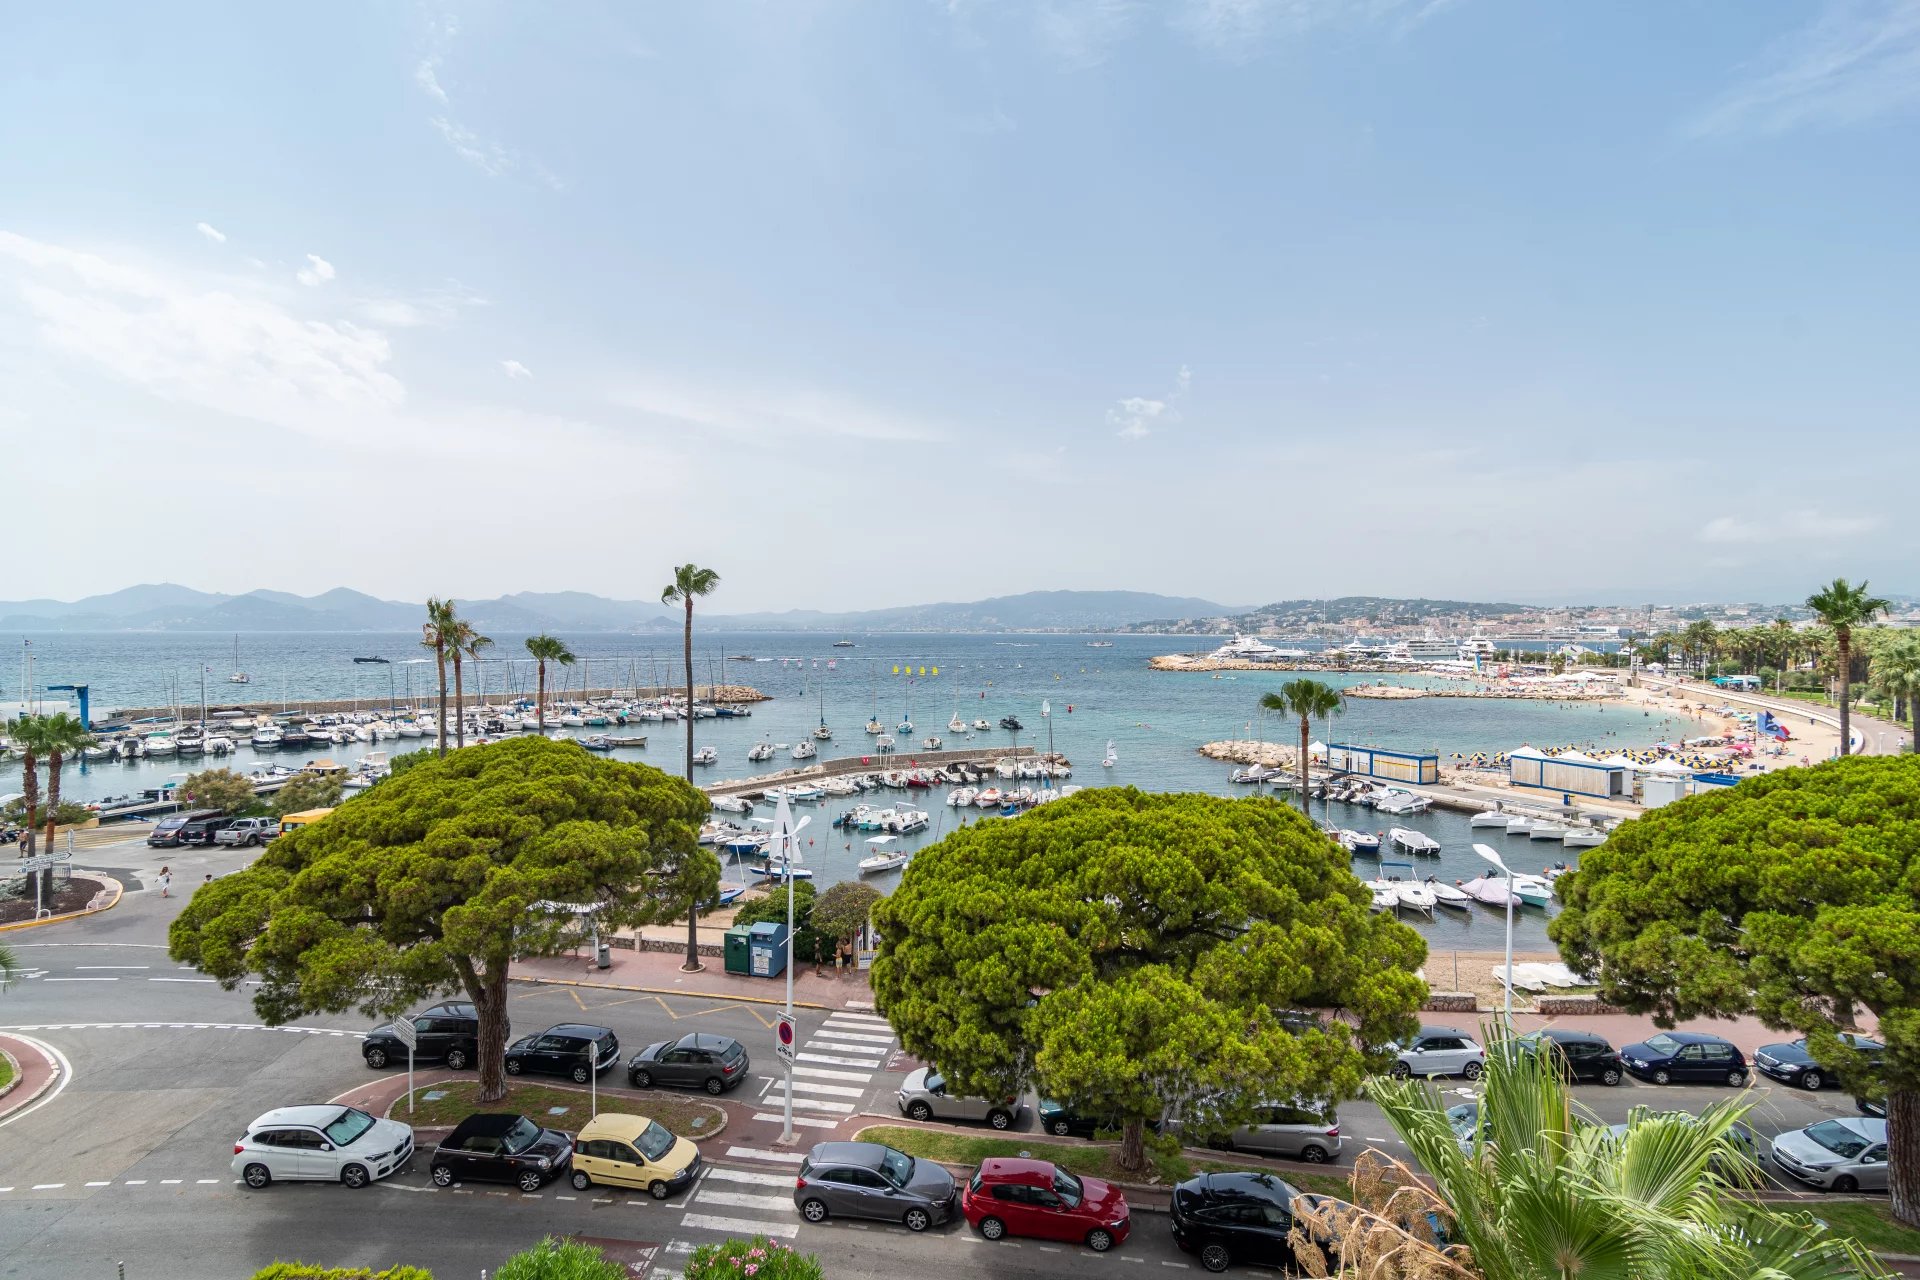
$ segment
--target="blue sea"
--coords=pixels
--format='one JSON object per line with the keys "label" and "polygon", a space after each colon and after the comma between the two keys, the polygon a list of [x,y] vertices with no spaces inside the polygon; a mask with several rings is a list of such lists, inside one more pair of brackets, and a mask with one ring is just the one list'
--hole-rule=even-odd
{"label": "blue sea", "polygon": [[[770,696],[746,718],[696,720],[695,744],[715,747],[720,763],[697,771],[699,782],[743,777],[792,762],[784,749],[769,766],[750,765],[745,754],[759,740],[796,744],[824,717],[836,733],[822,757],[864,754],[870,740],[861,727],[874,715],[892,732],[904,716],[915,724],[911,743],[936,733],[951,747],[1019,744],[1062,751],[1074,764],[1073,783],[1245,795],[1227,780],[1234,767],[1201,757],[1196,748],[1209,741],[1253,737],[1297,743],[1297,723],[1260,715],[1259,697],[1292,677],[1287,672],[1168,673],[1149,670],[1148,658],[1198,644],[1192,637],[1102,636],[1112,647],[1090,648],[1090,635],[855,635],[853,648],[835,648],[833,633],[695,633],[695,681],[748,684]],[[416,633],[247,635],[239,638],[239,662],[253,682],[232,686],[235,637],[211,634],[50,633],[31,636],[32,685],[88,684],[96,723],[112,709],[177,704],[196,717],[205,674],[208,703],[261,702],[298,709],[304,699],[364,699],[367,708],[431,704],[436,676]],[[1319,739],[1441,755],[1565,744],[1605,748],[1647,744],[1693,730],[1692,722],[1653,716],[1621,705],[1437,698],[1395,701],[1349,700],[1343,713],[1313,730]],[[567,635],[582,663],[549,671],[550,696],[587,676],[595,687],[681,683],[684,677],[679,636]],[[202,766],[198,759],[82,765],[65,773],[65,794],[83,800],[133,793]],[[520,635],[499,635],[487,662],[466,668],[470,699],[483,687],[497,705],[505,691],[531,696],[536,676]],[[852,800],[814,806],[808,838],[819,884],[849,878],[864,852],[860,835],[831,830],[827,822]],[[1480,874],[1465,815],[1434,812],[1404,822],[1439,839],[1444,852],[1421,870],[1453,881]],[[1417,923],[1438,948],[1499,946],[1505,917],[1479,908]],[[620,756],[682,770],[685,725],[668,721],[619,731],[649,733],[647,749]],[[1483,831],[1519,870],[1536,870],[1569,855],[1557,845]],[[954,811],[938,791],[913,793],[935,824],[904,844],[918,848],[980,811]],[[946,729],[954,714],[967,721],[1015,715],[1025,726],[1017,735],[996,729],[971,741]],[[1385,816],[1347,806],[1315,804],[1316,814],[1343,826],[1379,830]],[[1545,946],[1542,913],[1528,908],[1515,932],[1521,946]],[[0,792],[18,790],[18,761],[0,767]],[[0,699],[20,697],[22,671],[0,679]],[[349,762],[369,746],[325,747],[332,759]],[[244,771],[259,758],[243,746],[227,762]],[[1110,740],[1119,760],[1111,771],[1098,764]],[[372,747],[396,753],[419,745],[403,739]],[[1380,676],[1326,676],[1339,686]],[[1374,860],[1361,857],[1355,869],[1370,877]],[[363,656],[387,657],[390,664],[355,664]],[[873,877],[883,891],[898,876]],[[297,765],[298,752],[272,755]]]}

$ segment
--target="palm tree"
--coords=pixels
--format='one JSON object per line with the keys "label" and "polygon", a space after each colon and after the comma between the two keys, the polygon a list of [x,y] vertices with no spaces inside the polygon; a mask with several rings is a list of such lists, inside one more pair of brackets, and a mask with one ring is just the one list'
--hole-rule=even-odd
{"label": "palm tree", "polygon": [[1714,1103],[1699,1115],[1635,1108],[1622,1135],[1577,1106],[1546,1051],[1520,1051],[1506,1030],[1494,1027],[1476,1112],[1458,1121],[1428,1082],[1372,1080],[1368,1091],[1427,1175],[1430,1185],[1399,1162],[1369,1151],[1355,1169],[1355,1202],[1329,1200],[1306,1212],[1293,1241],[1323,1255],[1313,1275],[1419,1277],[1423,1280],[1635,1280],[1651,1277],[1697,1280],[1823,1280],[1886,1274],[1853,1240],[1835,1235],[1806,1214],[1777,1211],[1750,1195],[1760,1176],[1733,1134],[1750,1105],[1731,1100]]}
{"label": "palm tree", "polygon": [[49,852],[53,851],[61,789],[61,777],[64,758],[96,743],[96,739],[77,717],[64,713],[41,717],[39,746],[46,756],[49,773],[46,814],[46,836]]}
{"label": "palm tree", "polygon": [[1872,681],[1895,702],[1895,714],[1897,719],[1902,701],[1913,720],[1914,731],[1909,750],[1920,752],[1920,637],[1910,633],[1901,633],[1898,638],[1875,655],[1872,668]]}
{"label": "palm tree", "polygon": [[1303,813],[1309,813],[1309,764],[1310,722],[1314,719],[1324,719],[1343,711],[1343,696],[1340,690],[1319,681],[1308,678],[1298,678],[1284,683],[1277,692],[1270,692],[1262,696],[1259,707],[1264,711],[1280,714],[1292,714],[1299,717],[1299,740],[1298,763],[1300,800]]}
{"label": "palm tree", "polygon": [[1703,670],[1711,659],[1720,641],[1719,630],[1711,620],[1699,619],[1690,624],[1683,633],[1685,647],[1696,668]]}
{"label": "palm tree", "polygon": [[[684,639],[684,658],[686,677],[686,743],[685,766],[687,779],[691,784],[693,777],[693,761],[694,695],[691,641],[695,600],[710,593],[718,587],[719,577],[716,572],[690,563],[675,567],[673,581],[662,590],[660,598],[663,605],[683,604],[685,612]],[[697,948],[697,905],[689,910],[686,957],[682,969],[687,972],[697,972],[703,968]]]}
{"label": "palm tree", "polygon": [[19,971],[20,967],[16,957],[12,951],[4,946],[0,946],[0,990],[9,985]]}
{"label": "palm tree", "polygon": [[438,678],[438,754],[443,757],[447,750],[447,673],[446,667],[449,632],[456,622],[454,602],[450,599],[429,598],[426,604],[427,619],[422,628],[422,646],[434,652]]}
{"label": "palm tree", "polygon": [[540,731],[544,732],[544,716],[546,701],[546,685],[547,663],[552,661],[564,666],[570,666],[576,661],[576,657],[562,640],[549,635],[542,634],[526,638],[525,648],[537,660],[538,670],[537,720]]}
{"label": "palm tree", "polygon": [[24,815],[21,853],[23,857],[32,857],[35,851],[39,798],[38,764],[42,753],[43,717],[28,715],[20,718],[11,728],[11,737],[15,748],[22,755],[22,784]]}
{"label": "palm tree", "polygon": [[455,727],[457,747],[464,747],[463,660],[470,658],[477,662],[481,651],[492,646],[493,642],[490,638],[480,634],[464,619],[455,618],[447,632],[447,647],[453,666],[455,693]]}
{"label": "palm tree", "polygon": [[1839,716],[1840,736],[1840,756],[1850,754],[1850,721],[1852,629],[1866,624],[1890,607],[1890,601],[1868,595],[1868,584],[1864,579],[1856,588],[1843,578],[1836,578],[1832,583],[1807,598],[1806,605],[1834,632],[1840,688]]}

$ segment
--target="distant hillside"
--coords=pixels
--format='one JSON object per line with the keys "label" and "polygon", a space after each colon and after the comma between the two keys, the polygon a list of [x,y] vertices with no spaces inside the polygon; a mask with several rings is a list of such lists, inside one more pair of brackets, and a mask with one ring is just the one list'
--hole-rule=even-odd
{"label": "distant hillside", "polygon": [[1414,625],[1444,617],[1495,618],[1526,611],[1524,606],[1508,603],[1356,596],[1330,599],[1295,599],[1207,618],[1162,618],[1121,628],[1126,631],[1213,634],[1218,633],[1299,630],[1320,623],[1383,627]]}
{"label": "distant hillside", "polygon": [[[0,602],[0,631],[195,631],[272,632],[405,631],[419,626],[423,603],[387,601],[341,587],[310,598],[270,589],[235,595],[202,592],[173,584],[154,584],[68,602],[45,600]],[[1149,617],[1185,618],[1220,615],[1231,608],[1209,601],[1124,591],[1046,591],[965,603],[941,603],[889,609],[835,613],[800,611],[736,615],[702,614],[702,626],[719,630],[923,631],[1108,630]],[[487,600],[459,600],[460,612],[482,631],[509,634],[543,630],[583,632],[672,631],[682,615],[655,602],[615,600],[579,592],[522,592]]]}

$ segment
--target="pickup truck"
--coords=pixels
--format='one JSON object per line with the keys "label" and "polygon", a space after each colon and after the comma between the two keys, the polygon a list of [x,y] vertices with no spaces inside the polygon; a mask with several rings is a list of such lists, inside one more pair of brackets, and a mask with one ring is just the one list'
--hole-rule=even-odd
{"label": "pickup truck", "polygon": [[274,820],[263,818],[238,818],[213,833],[214,844],[229,846],[261,846],[279,832]]}

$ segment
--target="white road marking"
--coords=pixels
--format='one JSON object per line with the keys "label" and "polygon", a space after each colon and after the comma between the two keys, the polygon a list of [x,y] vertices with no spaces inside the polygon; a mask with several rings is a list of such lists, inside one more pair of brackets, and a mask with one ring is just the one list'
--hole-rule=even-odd
{"label": "white road marking", "polygon": [[796,1066],[791,1070],[795,1076],[822,1079],[832,1079],[865,1082],[872,1080],[873,1073],[869,1072],[839,1071],[825,1068]]}
{"label": "white road marking", "polygon": [[683,1226],[709,1230],[731,1235],[750,1237],[763,1234],[788,1239],[794,1238],[798,1232],[798,1223],[783,1223],[696,1213],[688,1213],[682,1220]]}
{"label": "white road marking", "polygon": [[40,1190],[59,1189],[65,1188],[66,1184],[64,1183],[46,1184],[35,1184],[31,1189],[36,1191]]}
{"label": "white road marking", "polygon": [[694,1203],[716,1205],[732,1208],[753,1209],[778,1213],[795,1212],[792,1200],[788,1197],[703,1189],[692,1198]]}
{"label": "white road marking", "polygon": [[148,965],[75,965],[76,971],[113,970],[147,970],[152,967]]}
{"label": "white road marking", "polygon": [[182,1183],[182,1179],[175,1178],[173,1179],[164,1179],[160,1180],[160,1185],[178,1185]]}
{"label": "white road marking", "polygon": [[565,1201],[572,1201],[576,1200],[576,1196],[560,1195],[555,1197],[556,1200]]}
{"label": "white road marking", "polygon": [[[797,1095],[792,1098],[792,1106],[798,1110],[821,1111],[843,1115],[850,1115],[856,1104],[813,1099]],[[776,1090],[764,1100],[763,1105],[772,1106],[782,1105],[788,1100],[784,1090]]]}
{"label": "white road marking", "polygon": [[856,1041],[877,1043],[884,1046],[892,1043],[895,1038],[891,1035],[872,1034],[839,1027],[829,1022],[815,1037],[832,1037]]}
{"label": "white road marking", "polygon": [[123,1183],[123,1185],[130,1186],[140,1186],[147,1185],[147,1180],[129,1180]]}
{"label": "white road marking", "polygon": [[219,1179],[208,1178],[195,1180],[197,1185],[218,1185]]}
{"label": "white road marking", "polygon": [[878,1024],[884,1027],[889,1025],[886,1019],[875,1014],[859,1011],[850,1007],[843,1010],[834,1011],[828,1015],[832,1018],[863,1021]]}
{"label": "white road marking", "polygon": [[820,1037],[816,1037],[809,1041],[806,1047],[810,1049],[821,1049],[836,1053],[863,1054],[871,1054],[885,1052],[884,1046],[875,1046],[846,1042],[833,1041]]}
{"label": "white road marking", "polygon": [[216,980],[208,978],[193,979],[185,978],[150,977],[145,980],[156,982],[214,984]]}
{"label": "white road marking", "polygon": [[[835,1120],[812,1118],[804,1116],[795,1116],[792,1121],[795,1126],[818,1128],[831,1130],[838,1128],[841,1121]],[[784,1115],[769,1114],[757,1114],[752,1118],[758,1122],[785,1123]]]}
{"label": "white road marking", "polygon": [[778,1174],[753,1170],[710,1167],[707,1176],[713,1180],[792,1188],[795,1180],[793,1175]]}
{"label": "white road marking", "polygon": [[730,1157],[771,1161],[796,1165],[804,1161],[805,1157],[803,1153],[774,1152],[738,1146],[730,1146],[725,1153]]}
{"label": "white road marking", "polygon": [[112,1185],[110,1181],[90,1181],[84,1184],[88,1188],[106,1187]]}
{"label": "white road marking", "polygon": [[841,1085],[829,1085],[796,1078],[791,1087],[795,1092],[821,1094],[840,1097],[859,1098],[865,1094],[866,1090],[859,1088]]}
{"label": "white road marking", "polygon": [[64,1092],[73,1077],[72,1065],[60,1050],[51,1045],[36,1039],[20,1037],[38,1051],[56,1073],[57,1082],[51,1089],[47,1089],[38,1100],[20,1107],[0,1121],[0,1127],[10,1124],[40,1109],[53,1101]]}
{"label": "white road marking", "polygon": [[839,1066],[877,1068],[881,1066],[881,1059],[866,1059],[813,1053],[803,1051],[796,1054],[796,1058],[800,1061]]}
{"label": "white road marking", "polygon": [[43,980],[47,982],[113,982],[121,980],[117,977],[50,977]]}

